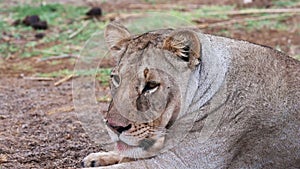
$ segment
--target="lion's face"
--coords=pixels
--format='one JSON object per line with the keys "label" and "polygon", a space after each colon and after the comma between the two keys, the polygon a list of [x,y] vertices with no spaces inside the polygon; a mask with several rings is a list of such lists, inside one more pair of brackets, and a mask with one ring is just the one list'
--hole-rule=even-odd
{"label": "lion's face", "polygon": [[[152,32],[137,36],[131,36],[125,28],[117,24],[110,24],[107,28],[105,33],[107,42],[110,47],[112,55],[117,58],[118,64],[112,69],[110,84],[112,96],[112,101],[105,116],[108,132],[114,142],[116,142],[116,149],[125,156],[136,158],[147,157],[155,155],[163,147],[167,130],[175,121],[180,111],[180,107],[182,100],[182,87],[185,83],[180,81],[182,76],[187,76],[193,66],[200,62],[196,62],[199,58],[195,51],[193,44],[190,43],[186,45],[178,43],[174,47],[173,42],[178,42],[177,34],[172,35],[172,30],[163,30]],[[186,35],[184,33],[180,32],[180,36]]]}

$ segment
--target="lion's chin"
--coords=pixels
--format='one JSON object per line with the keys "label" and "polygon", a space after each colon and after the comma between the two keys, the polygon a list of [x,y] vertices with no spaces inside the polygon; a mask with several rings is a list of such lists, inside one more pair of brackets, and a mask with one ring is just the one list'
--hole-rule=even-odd
{"label": "lion's chin", "polygon": [[124,142],[119,140],[119,141],[116,142],[116,149],[119,153],[125,157],[134,158],[147,158],[152,157],[157,155],[163,147],[165,137],[162,137],[157,140],[150,146],[145,149],[145,147],[143,146],[133,146],[129,145]]}
{"label": "lion's chin", "polygon": [[135,147],[136,146],[131,146],[127,144],[122,141],[117,141],[116,144],[116,149],[121,152],[128,150]]}

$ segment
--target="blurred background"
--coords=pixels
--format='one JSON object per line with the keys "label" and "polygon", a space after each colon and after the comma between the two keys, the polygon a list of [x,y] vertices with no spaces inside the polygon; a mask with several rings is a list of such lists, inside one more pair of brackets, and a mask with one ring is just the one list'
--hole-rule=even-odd
{"label": "blurred background", "polygon": [[[0,168],[75,168],[80,166],[80,160],[89,153],[102,150],[101,146],[91,140],[83,129],[74,111],[72,100],[72,79],[78,76],[73,74],[74,65],[86,41],[98,30],[103,30],[110,21],[117,20],[129,20],[133,18],[143,17],[146,12],[155,11],[177,16],[194,25],[203,32],[248,41],[259,44],[269,46],[283,52],[296,59],[300,59],[300,0],[294,0],[167,0],[163,1],[153,0],[0,0]],[[100,69],[95,72],[86,72],[85,75],[89,76],[96,75],[97,84],[96,88],[98,93],[97,100],[99,106],[106,105],[110,101],[108,85],[110,69],[114,64],[114,60],[109,57],[101,61]],[[152,21],[148,21],[143,24],[155,23],[159,28],[161,23],[158,17]]]}

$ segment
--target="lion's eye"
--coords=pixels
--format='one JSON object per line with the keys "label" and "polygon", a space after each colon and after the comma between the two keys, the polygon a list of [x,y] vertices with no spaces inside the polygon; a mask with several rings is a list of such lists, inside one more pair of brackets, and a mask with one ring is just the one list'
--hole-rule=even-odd
{"label": "lion's eye", "polygon": [[157,90],[157,89],[160,85],[160,83],[153,81],[148,81],[145,86],[143,90],[142,89],[142,93],[148,92],[147,91],[151,93]]}
{"label": "lion's eye", "polygon": [[111,76],[112,82],[115,87],[118,87],[120,83],[120,77],[118,75],[114,75],[112,74]]}

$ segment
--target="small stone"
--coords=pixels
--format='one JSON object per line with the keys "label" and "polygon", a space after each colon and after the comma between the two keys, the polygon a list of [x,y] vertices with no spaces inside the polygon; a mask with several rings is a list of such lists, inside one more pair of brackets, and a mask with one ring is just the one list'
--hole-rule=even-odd
{"label": "small stone", "polygon": [[21,24],[21,20],[19,19],[15,20],[12,24],[13,26],[17,26]]}
{"label": "small stone", "polygon": [[88,16],[93,17],[97,17],[102,16],[102,11],[100,7],[94,7],[90,9],[86,14]]}
{"label": "small stone", "polygon": [[45,35],[45,33],[37,33],[36,35],[35,33],[35,38],[38,39],[42,39]]}
{"label": "small stone", "polygon": [[31,26],[36,23],[40,21],[40,19],[38,15],[30,15],[32,16],[27,16],[24,18],[22,23],[27,26]]}
{"label": "small stone", "polygon": [[47,29],[48,27],[47,22],[45,21],[41,21],[37,22],[31,25],[34,29]]}

